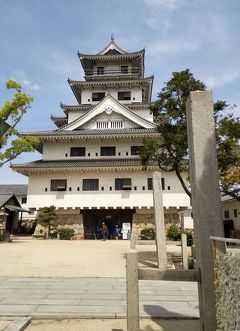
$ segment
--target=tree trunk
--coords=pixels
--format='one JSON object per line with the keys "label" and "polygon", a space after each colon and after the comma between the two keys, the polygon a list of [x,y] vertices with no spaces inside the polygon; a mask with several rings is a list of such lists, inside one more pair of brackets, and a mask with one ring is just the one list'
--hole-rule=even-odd
{"label": "tree trunk", "polygon": [[175,171],[178,178],[185,192],[190,198],[191,200],[191,193],[188,189],[184,181],[178,168],[176,168]]}

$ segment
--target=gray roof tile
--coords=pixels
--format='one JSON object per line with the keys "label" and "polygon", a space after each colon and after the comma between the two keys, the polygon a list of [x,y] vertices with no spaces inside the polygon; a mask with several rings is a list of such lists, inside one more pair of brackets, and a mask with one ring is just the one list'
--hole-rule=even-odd
{"label": "gray roof tile", "polygon": [[26,196],[27,194],[28,185],[26,184],[12,184],[10,185],[0,185],[0,194],[9,194],[13,195],[13,194],[17,196]]}
{"label": "gray roof tile", "polygon": [[[142,166],[141,163],[140,159],[132,159],[128,158],[130,159],[104,159],[99,160],[95,159],[89,160],[51,160],[47,161],[39,160],[23,164],[12,164],[12,168],[20,169],[21,168],[61,168],[66,167],[73,168],[83,168],[90,167],[88,168],[97,167],[95,168],[102,167],[127,167],[131,166],[132,167],[136,166],[137,167]],[[157,166],[157,162],[152,162],[148,165],[153,166]]]}

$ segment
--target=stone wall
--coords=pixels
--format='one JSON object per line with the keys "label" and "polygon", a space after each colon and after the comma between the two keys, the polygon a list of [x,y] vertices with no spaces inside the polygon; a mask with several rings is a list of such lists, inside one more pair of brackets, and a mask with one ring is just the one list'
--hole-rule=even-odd
{"label": "stone wall", "polygon": [[[59,208],[56,211],[58,219],[58,225],[61,227],[72,228],[75,232],[75,239],[84,239],[83,215],[80,213],[80,209],[75,209],[67,208],[69,209],[64,209]],[[148,209],[136,209],[136,211],[133,215],[132,224],[132,232],[137,236],[140,234],[141,230],[147,227],[154,227],[155,220],[154,219],[154,209],[152,208]],[[180,221],[178,211],[176,208],[171,208],[167,209],[164,209],[165,224],[179,224]],[[42,226],[42,225],[38,223],[35,230],[34,235],[39,235],[47,232],[46,228]]]}
{"label": "stone wall", "polygon": [[230,254],[224,254],[218,250],[216,252],[215,270],[216,276],[216,297],[217,319],[218,331],[222,330],[226,331],[233,330],[240,330],[240,299],[240,285],[239,287],[240,279],[240,260],[239,256],[234,256]]}
{"label": "stone wall", "polygon": [[[155,222],[154,217],[154,210],[155,209],[152,208],[148,209],[136,209],[136,211],[133,215],[132,227],[132,231],[137,237],[141,232],[141,230],[147,227],[154,227]],[[180,224],[180,220],[178,212],[180,211],[175,208],[164,209],[164,212],[165,224],[170,224],[168,223],[175,224]]]}
{"label": "stone wall", "polygon": [[[62,209],[60,208],[56,210],[57,216],[57,223],[59,227],[69,228],[74,229],[75,236],[73,237],[76,239],[83,239],[84,237],[83,220],[83,216],[84,215],[80,214],[80,209],[70,209],[72,208],[66,209]],[[34,236],[37,236],[42,234],[47,233],[47,231],[46,227],[42,226],[39,222],[36,227],[34,232]]]}

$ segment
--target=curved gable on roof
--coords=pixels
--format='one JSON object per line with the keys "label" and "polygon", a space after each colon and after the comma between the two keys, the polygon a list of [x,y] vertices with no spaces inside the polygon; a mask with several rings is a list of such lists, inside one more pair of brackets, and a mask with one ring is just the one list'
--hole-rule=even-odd
{"label": "curved gable on roof", "polygon": [[119,54],[123,54],[127,53],[123,50],[115,43],[113,38],[112,38],[110,43],[101,51],[97,54],[99,55],[103,55],[107,54],[109,55]]}
{"label": "curved gable on roof", "polygon": [[156,126],[155,124],[147,120],[146,120],[133,112],[128,108],[109,95],[108,95],[99,103],[92,109],[91,110],[74,121],[60,128],[59,131],[64,130],[74,130],[79,129],[88,122],[97,116],[104,112],[106,112],[106,114],[113,112],[121,114],[121,115],[137,125],[137,126],[148,129],[149,128],[155,128]]}

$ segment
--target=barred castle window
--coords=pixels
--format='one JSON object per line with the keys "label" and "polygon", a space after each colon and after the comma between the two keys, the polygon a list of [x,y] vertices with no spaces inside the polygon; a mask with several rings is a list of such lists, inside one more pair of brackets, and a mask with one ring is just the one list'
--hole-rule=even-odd
{"label": "barred castle window", "polygon": [[128,66],[121,66],[121,74],[128,74]]}
{"label": "barred castle window", "polygon": [[95,92],[93,93],[92,94],[92,101],[100,101],[105,97],[105,93],[103,92]]}
{"label": "barred castle window", "polygon": [[86,150],[86,148],[84,147],[71,147],[70,150],[70,156],[85,156]]}
{"label": "barred castle window", "polygon": [[115,156],[116,154],[116,147],[101,147],[101,156]]}
{"label": "barred castle window", "polygon": [[65,179],[54,179],[52,180],[51,181],[51,186],[50,190],[53,191],[66,191],[67,184],[67,180]]}
{"label": "barred castle window", "polygon": [[83,183],[82,188],[83,191],[95,191],[99,190],[99,179],[83,179]]}
{"label": "barred castle window", "polygon": [[131,100],[131,92],[129,91],[126,91],[122,92],[118,92],[118,100]]}
{"label": "barred castle window", "polygon": [[115,181],[115,190],[131,190],[131,186],[132,186],[131,182],[131,178],[116,178]]}
{"label": "barred castle window", "polygon": [[97,75],[104,75],[104,67],[97,67]]}

